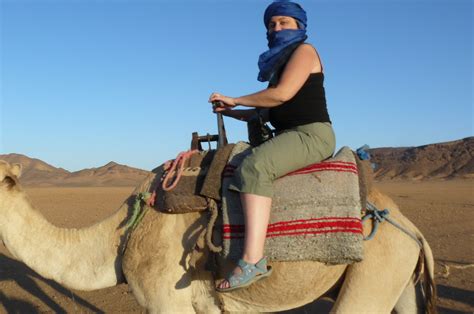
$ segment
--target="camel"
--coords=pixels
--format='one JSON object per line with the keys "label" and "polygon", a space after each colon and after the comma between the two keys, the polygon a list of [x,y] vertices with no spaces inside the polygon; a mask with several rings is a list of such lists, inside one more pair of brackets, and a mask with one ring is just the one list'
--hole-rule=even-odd
{"label": "camel", "polygon": [[[98,223],[82,229],[68,229],[56,227],[47,221],[33,206],[18,181],[21,173],[21,165],[0,161],[0,237],[11,254],[44,277],[55,281],[69,288],[81,290],[92,290],[104,288],[126,281],[139,303],[151,313],[178,313],[263,312],[280,311],[299,307],[323,296],[337,296],[332,313],[389,313],[393,310],[399,313],[435,312],[435,288],[433,270],[434,261],[430,247],[418,229],[402,215],[392,200],[375,189],[370,190],[369,198],[378,208],[390,208],[392,219],[413,232],[423,245],[421,250],[415,241],[391,225],[382,223],[374,239],[364,243],[364,261],[350,265],[327,265],[312,261],[290,262],[272,262],[273,274],[267,279],[258,282],[247,288],[228,293],[216,293],[213,274],[205,270],[204,263],[208,251],[200,242],[206,226],[208,213],[204,212],[174,215],[148,209],[135,229],[127,228],[127,222],[131,215],[133,195],[140,192],[153,190],[162,168],[155,169],[135,190],[132,194],[113,215]],[[417,293],[417,282],[422,273],[424,294]],[[364,225],[364,233],[368,234],[373,226],[367,221]]]}

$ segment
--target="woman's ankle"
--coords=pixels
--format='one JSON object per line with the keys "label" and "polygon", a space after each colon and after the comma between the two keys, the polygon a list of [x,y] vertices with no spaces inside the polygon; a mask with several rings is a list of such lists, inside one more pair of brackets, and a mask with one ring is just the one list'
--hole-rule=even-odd
{"label": "woman's ankle", "polygon": [[255,264],[259,262],[264,256],[262,255],[257,255],[243,254],[242,259],[246,262],[250,264]]}

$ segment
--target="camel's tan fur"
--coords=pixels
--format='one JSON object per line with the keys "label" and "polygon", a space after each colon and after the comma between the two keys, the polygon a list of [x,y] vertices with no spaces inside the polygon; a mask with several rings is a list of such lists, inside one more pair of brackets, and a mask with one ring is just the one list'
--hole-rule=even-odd
{"label": "camel's tan fur", "polygon": [[[417,264],[420,250],[414,241],[387,223],[381,225],[375,239],[365,243],[365,261],[347,267],[343,265],[329,266],[314,262],[273,263],[274,271],[271,277],[255,284],[246,289],[219,295],[214,290],[214,280],[209,272],[205,272],[201,256],[195,254],[195,245],[206,224],[206,213],[194,213],[174,215],[148,210],[139,226],[132,233],[124,255],[120,255],[126,232],[123,226],[129,214],[129,204],[125,203],[113,216],[91,227],[83,229],[60,229],[46,222],[42,216],[32,208],[26,196],[16,182],[12,183],[7,177],[16,180],[17,168],[3,162],[0,166],[0,235],[12,253],[42,275],[72,288],[90,290],[112,285],[121,280],[121,268],[139,303],[151,312],[219,312],[222,308],[228,311],[279,311],[297,307],[313,301],[332,288],[341,288],[333,311],[340,313],[368,312],[379,313],[389,313],[402,295],[397,309],[412,308],[414,271]],[[424,243],[429,285],[433,288],[433,259],[429,247],[419,231],[400,212],[391,199],[374,190],[368,196],[380,208],[390,208],[392,218],[415,233]],[[153,189],[155,175],[151,175],[135,191],[149,191]],[[370,222],[365,225],[365,234],[370,231]],[[197,262],[189,263],[192,256]]]}
{"label": "camel's tan fur", "polygon": [[118,254],[121,237],[124,233],[124,228],[120,227],[128,212],[128,205],[124,204],[116,214],[100,223],[84,229],[71,229],[59,228],[49,223],[31,204],[28,198],[17,182],[18,166],[11,167],[6,163],[0,160],[0,235],[5,245],[14,257],[24,262],[30,267],[46,278],[52,279],[74,289],[93,290],[115,285],[122,280],[121,259]]}

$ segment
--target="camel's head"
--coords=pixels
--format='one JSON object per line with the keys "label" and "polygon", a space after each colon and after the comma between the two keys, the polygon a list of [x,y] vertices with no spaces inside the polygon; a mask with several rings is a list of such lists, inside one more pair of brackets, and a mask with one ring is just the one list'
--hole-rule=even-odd
{"label": "camel's head", "polygon": [[9,163],[2,160],[0,160],[0,189],[4,189],[11,190],[18,187],[18,178],[20,177],[21,173],[21,165],[19,164],[9,164]]}

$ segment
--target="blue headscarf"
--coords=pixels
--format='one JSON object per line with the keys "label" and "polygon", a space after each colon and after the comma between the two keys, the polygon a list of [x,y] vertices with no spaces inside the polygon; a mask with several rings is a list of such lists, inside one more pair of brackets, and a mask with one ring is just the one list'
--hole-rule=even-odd
{"label": "blue headscarf", "polygon": [[289,30],[287,29],[270,33],[267,32],[267,37],[269,50],[261,54],[259,58],[258,64],[260,71],[257,79],[262,82],[269,81],[271,85],[275,85],[278,81],[280,73],[284,66],[295,49],[307,39],[306,32],[307,20],[306,13],[299,4],[288,1],[275,1],[266,8],[264,15],[264,22],[267,29],[272,16],[286,16],[293,17],[298,23],[299,29],[295,30]]}

